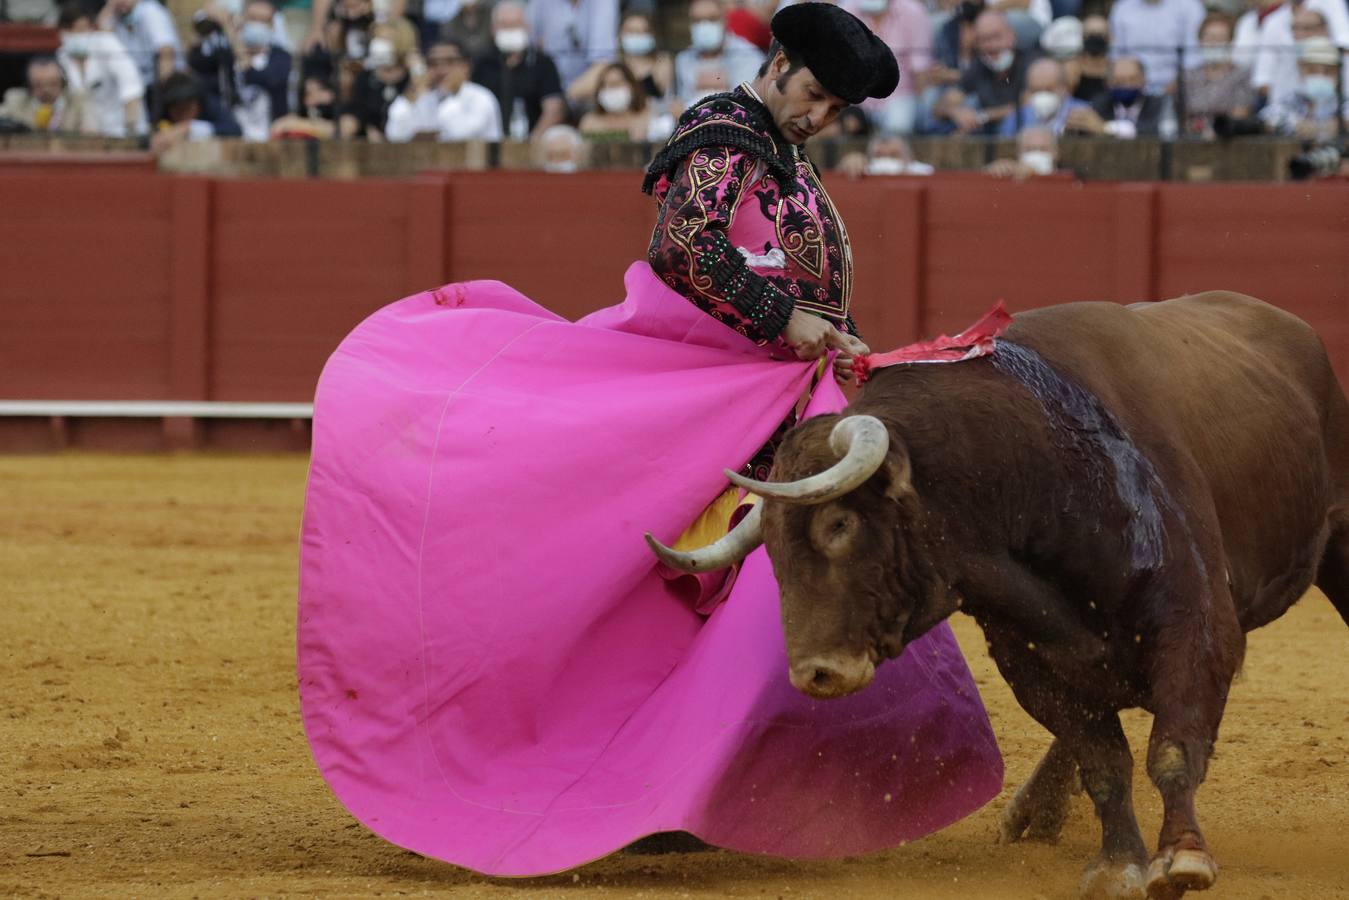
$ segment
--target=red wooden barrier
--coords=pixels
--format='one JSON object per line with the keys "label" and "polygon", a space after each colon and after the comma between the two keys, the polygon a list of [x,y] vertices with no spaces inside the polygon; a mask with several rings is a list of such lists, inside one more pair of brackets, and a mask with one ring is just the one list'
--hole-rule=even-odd
{"label": "red wooden barrier", "polygon": [[[124,399],[306,401],[327,355],[360,319],[396,298],[452,280],[499,277],[561,314],[574,317],[622,299],[622,271],[645,253],[655,210],[634,172],[597,172],[571,176],[500,172],[455,174],[403,181],[234,180],[37,168],[0,169],[0,399]],[[1344,377],[1349,373],[1349,185],[1027,184],[940,178],[831,180],[831,191],[848,224],[857,262],[855,318],[877,350],[966,325],[1001,297],[1014,310],[1078,299],[1140,300],[1220,287],[1252,293],[1301,315],[1319,329]]]}

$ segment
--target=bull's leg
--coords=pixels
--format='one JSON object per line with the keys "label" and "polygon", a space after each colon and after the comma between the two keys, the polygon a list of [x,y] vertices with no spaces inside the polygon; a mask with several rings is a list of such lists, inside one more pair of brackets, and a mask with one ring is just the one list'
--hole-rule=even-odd
{"label": "bull's leg", "polygon": [[1085,898],[1123,898],[1138,900],[1144,896],[1144,875],[1148,855],[1136,821],[1132,801],[1132,756],[1116,712],[1086,706],[1073,689],[1038,660],[1002,642],[1000,636],[987,632],[995,659],[1022,707],[1056,737],[1055,745],[1069,751],[1080,772],[1082,786],[1091,797],[1102,826],[1102,851],[1085,871],[1079,892]]}
{"label": "bull's leg", "polygon": [[1316,584],[1329,599],[1347,624],[1349,624],[1349,522],[1334,528],[1328,541],[1317,573]]}
{"label": "bull's leg", "polygon": [[1063,740],[1055,739],[1030,777],[1017,791],[1002,814],[1000,826],[1000,841],[1010,843],[1026,838],[1033,841],[1053,842],[1057,840],[1068,813],[1070,799],[1077,786],[1077,767],[1072,753]]}
{"label": "bull's leg", "polygon": [[1199,599],[1207,609],[1176,608],[1177,615],[1155,632],[1153,647],[1149,648],[1154,721],[1149,743],[1146,770],[1163,798],[1164,812],[1157,850],[1148,871],[1148,894],[1155,900],[1174,900],[1189,890],[1209,888],[1217,878],[1217,864],[1209,853],[1197,821],[1194,797],[1205,776],[1231,683],[1244,651],[1244,638],[1224,583],[1210,584],[1207,596]]}

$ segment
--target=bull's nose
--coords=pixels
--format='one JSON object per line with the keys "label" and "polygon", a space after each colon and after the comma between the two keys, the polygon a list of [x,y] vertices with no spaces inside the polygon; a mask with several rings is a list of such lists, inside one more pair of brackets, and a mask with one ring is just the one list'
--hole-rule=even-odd
{"label": "bull's nose", "polygon": [[874,665],[867,656],[856,657],[837,654],[812,657],[792,665],[790,675],[792,684],[803,693],[818,698],[833,698],[855,692],[868,684],[874,676]]}

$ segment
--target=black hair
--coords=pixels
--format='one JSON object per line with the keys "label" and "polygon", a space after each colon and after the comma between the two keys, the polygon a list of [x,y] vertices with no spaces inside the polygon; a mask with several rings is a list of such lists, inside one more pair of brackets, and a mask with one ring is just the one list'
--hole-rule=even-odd
{"label": "black hair", "polygon": [[778,52],[784,53],[789,63],[788,68],[779,79],[777,83],[778,89],[782,90],[786,83],[796,71],[803,67],[803,62],[784,46],[777,38],[773,38],[766,53],[765,59],[757,74],[758,78],[766,75]]}
{"label": "black hair", "polygon": [[429,42],[426,48],[426,53],[428,57],[432,49],[438,46],[452,47],[457,50],[461,57],[467,62],[472,63],[472,56],[469,51],[465,42],[456,37],[441,34],[437,36]]}
{"label": "black hair", "polygon": [[188,72],[179,71],[171,74],[159,85],[160,97],[164,112],[168,113],[171,107],[191,102],[203,103],[204,93],[200,83],[196,76]]}
{"label": "black hair", "polygon": [[58,29],[63,31],[68,30],[80,19],[88,19],[91,23],[95,20],[82,3],[72,0],[61,5],[58,20]]}

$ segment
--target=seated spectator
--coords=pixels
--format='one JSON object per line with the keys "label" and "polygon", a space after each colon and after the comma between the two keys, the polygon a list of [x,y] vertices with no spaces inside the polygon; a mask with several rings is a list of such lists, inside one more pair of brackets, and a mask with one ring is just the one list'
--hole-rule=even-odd
{"label": "seated spectator", "polygon": [[567,174],[579,171],[585,161],[586,153],[585,141],[577,130],[568,125],[558,124],[543,130],[534,141],[534,152],[536,163],[543,171],[556,174]]}
{"label": "seated spectator", "polygon": [[[1337,37],[1324,14],[1312,8],[1309,1],[1293,8],[1291,15],[1291,34],[1296,46],[1301,46],[1304,42],[1313,38],[1327,38],[1342,49],[1349,48],[1349,37]],[[1342,79],[1346,95],[1349,96],[1349,58],[1346,58],[1342,70]]]}
{"label": "seated spectator", "polygon": [[1169,104],[1169,99],[1145,93],[1147,81],[1143,64],[1136,58],[1123,56],[1112,60],[1109,71],[1108,90],[1097,97],[1092,106],[1102,123],[1100,133],[1118,138],[1157,137],[1160,132],[1160,126]]}
{"label": "seated spectator", "polygon": [[429,52],[429,48],[441,38],[446,38],[459,44],[467,50],[470,61],[475,60],[489,52],[493,46],[492,19],[492,3],[488,0],[463,0],[454,14],[434,36],[423,39],[423,50]]}
{"label": "seated spectator", "polygon": [[1058,147],[1054,134],[1047,128],[1035,126],[1023,129],[1017,136],[1017,159],[997,159],[983,170],[991,176],[1022,181],[1035,176],[1051,175],[1058,171]]}
{"label": "seated spectator", "polygon": [[1300,81],[1298,48],[1303,41],[1315,37],[1327,37],[1340,46],[1349,46],[1349,13],[1344,0],[1304,0],[1295,4],[1286,3],[1274,9],[1259,23],[1258,40],[1252,72],[1252,82],[1266,97],[1270,105],[1284,105],[1299,89]]}
{"label": "seated spectator", "polygon": [[[238,136],[238,128],[231,120],[223,118],[212,119],[205,94],[196,76],[186,72],[177,72],[170,75],[159,87],[162,114],[151,137],[150,150],[158,155],[183,142],[207,140],[218,136]],[[220,110],[214,110],[217,116],[223,115]]]}
{"label": "seated spectator", "polygon": [[561,82],[556,65],[550,56],[533,46],[524,6],[515,0],[500,0],[492,12],[494,46],[487,54],[475,61],[470,77],[472,81],[488,88],[496,97],[501,111],[503,135],[512,140],[523,141],[566,119],[567,111]]}
{"label": "seated spectator", "polygon": [[1254,110],[1257,98],[1250,81],[1250,71],[1233,64],[1231,21],[1223,16],[1210,14],[1201,26],[1199,40],[1201,65],[1185,74],[1185,133],[1207,137],[1214,137],[1213,124],[1215,117],[1222,116],[1232,119],[1247,119]]}
{"label": "seated spectator", "polygon": [[1083,53],[1076,61],[1075,71],[1070,69],[1069,76],[1073,97],[1090,103],[1107,88],[1110,37],[1108,20],[1102,15],[1089,15],[1082,19],[1083,43]]}
{"label": "seated spectator", "polygon": [[61,44],[57,57],[66,73],[69,94],[83,98],[93,132],[107,137],[122,138],[146,133],[148,126],[144,102],[145,86],[133,61],[120,42],[111,33],[95,31],[91,14],[77,3],[69,2],[62,6],[60,14]]}
{"label": "seated spectator", "polygon": [[861,106],[879,131],[892,134],[911,133],[915,130],[922,93],[928,84],[927,74],[933,65],[931,20],[925,8],[918,0],[846,0],[841,6],[855,15],[889,46],[899,63],[903,75],[899,85],[889,98],[865,100]]}
{"label": "seated spectator", "polygon": [[1016,48],[1014,35],[1005,15],[998,10],[984,10],[975,21],[974,36],[977,53],[962,75],[958,88],[946,90],[934,109],[934,116],[951,124],[949,129],[961,133],[997,134],[1002,127],[1002,120],[1013,113],[1024,91],[1026,72],[1033,56]]}
{"label": "seated spectator", "polygon": [[288,87],[292,65],[292,55],[277,43],[277,33],[274,26],[277,10],[270,0],[249,0],[244,9],[239,41],[244,56],[236,70],[238,81],[238,98],[234,111],[246,140],[267,141],[272,122],[289,113]]}
{"label": "seated spectator", "polygon": [[26,67],[26,88],[12,88],[6,91],[0,109],[0,117],[34,132],[75,134],[96,132],[97,121],[87,108],[83,97],[71,93],[67,88],[65,76],[56,58],[49,56],[34,56]]}
{"label": "seated spectator", "polygon": [[1069,96],[1065,70],[1060,62],[1050,58],[1044,58],[1034,61],[1027,71],[1023,103],[1015,112],[1002,120],[1000,136],[1011,137],[1028,127],[1045,127],[1058,137],[1085,113],[1091,113],[1090,104]]}
{"label": "seated spectator", "polygon": [[171,13],[157,0],[108,0],[98,18],[99,30],[110,31],[118,38],[129,53],[145,85],[156,85],[180,68],[183,62],[182,46]]}
{"label": "seated spectator", "polygon": [[305,78],[301,88],[299,113],[284,116],[273,122],[270,130],[271,138],[312,138],[325,140],[334,137],[337,128],[336,93],[326,78],[311,76]]}
{"label": "seated spectator", "polygon": [[541,51],[549,55],[556,64],[561,84],[565,87],[594,63],[611,60],[616,56],[620,0],[528,0],[527,15],[529,30]]}
{"label": "seated spectator", "polygon": [[732,90],[741,82],[753,80],[763,60],[763,54],[749,42],[726,31],[724,6],[721,0],[692,0],[689,9],[691,46],[675,56],[676,94],[682,104],[690,106],[707,95]]}
{"label": "seated spectator", "polygon": [[616,62],[606,66],[601,75],[593,100],[594,108],[583,116],[579,124],[579,131],[589,139],[605,138],[639,142],[658,142],[668,138],[673,131],[674,121],[671,116],[654,113],[654,106],[631,71],[622,63]]}
{"label": "seated spectator", "polygon": [[415,55],[415,50],[405,47],[400,51],[389,37],[374,36],[367,47],[362,69],[354,76],[346,104],[342,104],[339,114],[339,131],[342,136],[382,142],[390,107],[407,88],[410,80],[410,56]]}
{"label": "seated spectator", "polygon": [[1205,15],[1202,0],[1116,0],[1110,11],[1109,21],[1114,57],[1135,56],[1143,65],[1148,78],[1143,90],[1152,95],[1161,96],[1173,91],[1180,71],[1176,48],[1185,48],[1186,66],[1194,65],[1200,25]]}
{"label": "seated spectator", "polygon": [[905,139],[896,135],[878,135],[869,140],[867,153],[855,152],[845,154],[839,161],[837,169],[850,178],[859,178],[864,176],[905,175],[928,176],[935,171],[934,166],[914,160],[911,148]]}
{"label": "seated spectator", "polygon": [[466,48],[453,40],[443,39],[433,43],[427,52],[426,70],[410,80],[408,88],[389,106],[385,136],[390,142],[403,142],[416,139],[431,139],[443,141],[500,141],[502,137],[501,115],[495,95],[486,88],[468,80],[470,66]]}
{"label": "seated spectator", "polygon": [[1300,80],[1296,91],[1278,103],[1267,106],[1261,113],[1267,129],[1275,133],[1294,136],[1307,140],[1328,142],[1336,136],[1341,117],[1349,116],[1349,103],[1342,109],[1339,102],[1337,81],[1341,52],[1328,38],[1319,37],[1306,40],[1299,49],[1298,67]]}
{"label": "seated spectator", "polygon": [[614,61],[625,65],[638,81],[642,90],[651,101],[667,101],[672,98],[674,86],[674,61],[670,54],[657,49],[655,37],[650,19],[642,14],[630,14],[624,17],[619,34],[619,53],[617,59],[594,64],[567,87],[567,97],[574,109],[584,109],[593,98],[597,89],[600,76]]}

